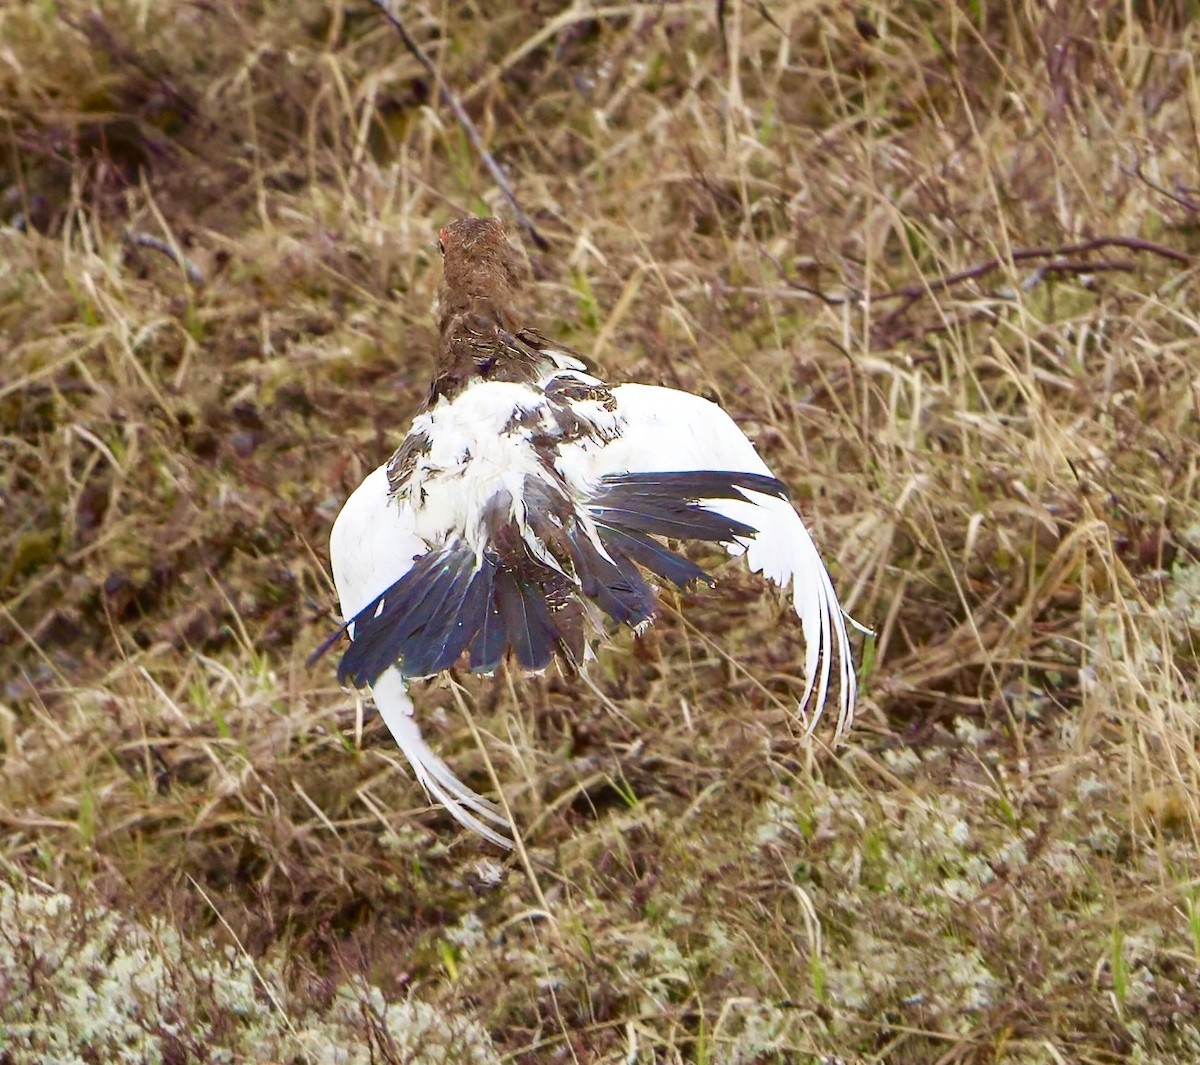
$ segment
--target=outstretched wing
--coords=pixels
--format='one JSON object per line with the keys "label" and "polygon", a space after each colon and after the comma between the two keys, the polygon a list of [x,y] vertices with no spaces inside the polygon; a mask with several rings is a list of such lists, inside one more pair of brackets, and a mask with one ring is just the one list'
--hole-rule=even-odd
{"label": "outstretched wing", "polygon": [[[806,688],[800,704],[805,707],[815,690],[814,722],[827,700],[834,656],[838,661],[839,692],[838,735],[846,731],[852,719],[856,697],[856,682],[845,619],[828,573],[801,518],[787,498],[773,489],[779,485],[748,439],[721,407],[694,395],[663,387],[629,384],[613,388],[621,434],[607,441],[583,440],[560,449],[559,472],[583,493],[602,492],[623,474],[636,485],[643,475],[709,471],[753,475],[739,484],[737,492],[693,499],[695,506],[728,519],[736,532],[724,545],[731,554],[744,554],[750,567],[786,590],[789,586],[806,642]],[[703,492],[703,479],[698,476],[697,487]],[[758,488],[752,478],[763,478]]]}
{"label": "outstretched wing", "polygon": [[[415,560],[432,556],[428,546],[414,531],[412,510],[390,498],[387,463],[369,475],[347,501],[334,524],[330,540],[330,559],[343,617],[353,619],[413,570]],[[464,785],[426,743],[415,721],[404,675],[395,664],[372,672],[371,694],[383,719],[425,790],[462,824],[500,846],[511,847],[511,841],[492,829],[485,821],[511,832],[510,825],[495,806]],[[346,628],[353,642],[356,637],[356,625],[353,620]],[[369,631],[362,634],[366,639],[375,635]]]}

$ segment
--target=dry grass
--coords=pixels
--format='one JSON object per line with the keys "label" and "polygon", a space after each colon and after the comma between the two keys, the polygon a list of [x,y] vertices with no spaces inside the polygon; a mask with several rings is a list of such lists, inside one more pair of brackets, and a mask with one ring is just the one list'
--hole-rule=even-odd
{"label": "dry grass", "polygon": [[[618,4],[606,7],[403,6],[403,16],[479,126],[553,250],[537,257],[541,326],[588,351],[609,377],[680,385],[719,396],[797,493],[852,613],[878,630],[865,654],[863,723],[840,753],[802,742],[790,714],[801,650],[782,607],[735,567],[637,644],[620,636],[585,689],[554,677],[427,687],[417,698],[431,740],[485,791],[490,770],[459,707],[467,708],[521,826],[537,880],[427,808],[380,725],[368,716],[359,743],[356,702],[304,658],[329,630],[325,540],[336,507],[408,426],[430,367],[436,228],[454,215],[504,206],[425,73],[371,6],[63,0],[0,9],[0,455],[0,1062],[127,1060],[720,1062],[1172,1062],[1200,1057],[1200,722],[1197,718],[1200,558],[1197,292],[1200,32],[1189,0],[1089,4]],[[1134,237],[1057,257],[1024,252]]]}

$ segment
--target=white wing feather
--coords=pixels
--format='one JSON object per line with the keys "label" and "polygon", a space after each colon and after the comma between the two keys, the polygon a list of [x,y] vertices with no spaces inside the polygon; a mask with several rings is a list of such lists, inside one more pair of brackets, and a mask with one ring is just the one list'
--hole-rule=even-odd
{"label": "white wing feather", "polygon": [[[604,475],[622,472],[655,472],[715,470],[773,475],[742,431],[720,407],[693,394],[662,387],[626,383],[613,389],[622,435],[608,442],[584,441],[561,449],[559,471],[583,491]],[[806,642],[806,688],[799,704],[804,708],[816,689],[812,727],[827,700],[834,651],[839,661],[839,705],[837,735],[844,733],[852,721],[856,697],[856,681],[843,612],[828,573],[801,518],[787,500],[748,491],[751,500],[704,500],[705,508],[739,520],[759,530],[755,536],[725,546],[733,554],[745,554],[749,567],[786,590],[791,585],[793,602]]]}
{"label": "white wing feather", "polygon": [[[415,533],[412,509],[389,499],[386,463],[370,474],[348,500],[336,520],[330,536],[330,559],[343,617],[352,618],[409,571],[415,556],[425,554],[429,546]],[[501,847],[511,848],[512,842],[489,827],[480,817],[508,830],[510,825],[496,807],[460,782],[441,758],[426,744],[413,717],[413,706],[400,670],[392,666],[381,675],[370,690],[382,718],[428,794],[441,803],[456,820]]]}

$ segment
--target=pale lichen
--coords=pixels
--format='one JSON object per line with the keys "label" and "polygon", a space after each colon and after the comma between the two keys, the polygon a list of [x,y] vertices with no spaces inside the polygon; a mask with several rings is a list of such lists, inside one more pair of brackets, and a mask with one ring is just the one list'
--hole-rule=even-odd
{"label": "pale lichen", "polygon": [[448,1014],[432,1003],[412,998],[390,1003],[379,989],[354,976],[337,990],[329,1007],[321,1011],[293,1003],[277,962],[253,960],[233,947],[222,949],[206,939],[185,945],[174,930],[158,919],[144,927],[101,907],[79,911],[66,896],[25,885],[0,883],[0,1056],[14,1063],[51,1061],[71,1065],[99,1060],[150,1065],[176,1060],[333,1062],[342,1065],[370,1065],[383,1049],[387,1059],[418,1065],[487,1065],[498,1060],[486,1031],[471,1017]]}

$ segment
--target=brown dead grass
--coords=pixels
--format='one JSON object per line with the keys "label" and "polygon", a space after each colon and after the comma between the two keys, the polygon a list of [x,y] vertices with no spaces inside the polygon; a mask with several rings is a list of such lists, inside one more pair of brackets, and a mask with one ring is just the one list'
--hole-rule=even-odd
{"label": "brown dead grass", "polygon": [[[144,1060],[199,1060],[215,1046],[243,1060],[320,1060],[330,1045],[383,1060],[1090,1062],[1190,1060],[1200,1045],[1200,813],[1196,670],[1200,612],[1200,508],[1197,504],[1197,27],[1189,4],[833,6],[676,3],[490,10],[471,4],[402,9],[554,247],[535,259],[540,325],[588,352],[609,377],[679,385],[719,397],[802,501],[849,610],[878,633],[864,651],[862,724],[840,753],[801,742],[790,712],[801,652],[782,606],[732,566],[716,591],[675,603],[645,642],[618,637],[584,688],[557,677],[427,686],[417,700],[431,742],[485,791],[488,756],[525,835],[535,879],[427,808],[383,730],[331,677],[303,661],[328,630],[327,530],[342,500],[406,430],[430,369],[436,229],[452,216],[504,206],[425,74],[370,6],[69,2],[0,11],[0,329],[5,349],[0,382],[0,831],[6,950],[22,962],[0,977],[0,1061],[42,1060],[50,1046],[105,1057],[108,1015],[76,994],[82,986],[131,1019]],[[168,979],[178,1036],[88,960],[87,950]],[[1139,241],[1035,259],[1023,253],[1104,237]],[[212,1002],[204,978],[245,988],[246,1003]],[[210,966],[209,936],[234,949],[224,978]]]}

